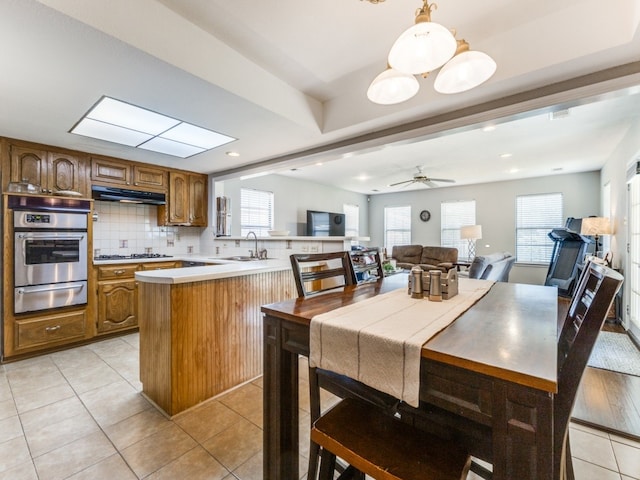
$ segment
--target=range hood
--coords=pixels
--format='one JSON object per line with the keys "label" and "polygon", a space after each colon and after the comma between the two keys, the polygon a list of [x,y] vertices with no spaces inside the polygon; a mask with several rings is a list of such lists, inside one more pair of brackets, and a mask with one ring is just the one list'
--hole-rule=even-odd
{"label": "range hood", "polygon": [[120,202],[125,203],[134,203],[143,204],[162,205],[166,204],[166,197],[164,193],[133,190],[113,187],[108,187],[96,185],[92,185],[92,198],[95,200]]}

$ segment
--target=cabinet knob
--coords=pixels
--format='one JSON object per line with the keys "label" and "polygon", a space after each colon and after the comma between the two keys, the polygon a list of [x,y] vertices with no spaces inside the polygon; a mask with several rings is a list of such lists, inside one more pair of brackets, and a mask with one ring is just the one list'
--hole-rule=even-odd
{"label": "cabinet knob", "polygon": [[57,331],[61,329],[61,325],[57,325],[53,326],[47,327],[45,329],[46,332],[51,333]]}
{"label": "cabinet knob", "polygon": [[116,275],[121,275],[125,273],[127,271],[125,270],[115,270],[113,273]]}

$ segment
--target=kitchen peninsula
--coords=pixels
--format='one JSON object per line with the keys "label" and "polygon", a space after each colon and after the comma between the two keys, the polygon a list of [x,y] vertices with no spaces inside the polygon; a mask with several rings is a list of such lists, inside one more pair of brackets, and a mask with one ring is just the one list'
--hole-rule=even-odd
{"label": "kitchen peninsula", "polygon": [[262,305],[295,297],[295,285],[288,260],[269,260],[221,263],[214,265],[186,268],[135,272],[135,278],[139,282],[138,301],[140,339],[140,376],[144,394],[168,415],[172,416],[262,374],[262,317],[260,311]]}

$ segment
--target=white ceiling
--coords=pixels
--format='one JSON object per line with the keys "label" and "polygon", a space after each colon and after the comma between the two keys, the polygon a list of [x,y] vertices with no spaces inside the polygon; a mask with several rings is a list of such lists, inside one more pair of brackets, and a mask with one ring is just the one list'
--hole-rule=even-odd
{"label": "white ceiling", "polygon": [[[0,13],[0,135],[162,165],[215,174],[221,178],[240,172],[273,171],[366,193],[391,191],[388,184],[410,178],[420,165],[428,176],[453,179],[462,184],[599,169],[640,112],[640,95],[633,90],[590,106],[573,102],[566,118],[548,122],[548,107],[539,115],[520,115],[517,122],[506,122],[510,109],[504,109],[497,129],[489,133],[467,126],[454,135],[444,135],[438,130],[388,135],[392,126],[426,119],[601,70],[640,60],[640,4],[626,0],[610,0],[605,6],[593,0],[523,2],[516,0],[441,0],[432,19],[453,29],[474,48],[492,55],[499,67],[491,81],[469,92],[453,96],[437,95],[432,88],[433,78],[421,79],[421,93],[405,104],[384,107],[369,103],[365,94],[368,84],[385,66],[388,49],[399,34],[410,25],[421,0],[388,0],[376,5],[361,0],[280,0],[272,3],[249,0],[97,0],[1,0]],[[234,143],[184,160],[68,134],[69,129],[104,94],[240,139]],[[242,155],[236,159],[224,154],[231,148]],[[500,158],[501,153],[513,153],[509,159]]]}

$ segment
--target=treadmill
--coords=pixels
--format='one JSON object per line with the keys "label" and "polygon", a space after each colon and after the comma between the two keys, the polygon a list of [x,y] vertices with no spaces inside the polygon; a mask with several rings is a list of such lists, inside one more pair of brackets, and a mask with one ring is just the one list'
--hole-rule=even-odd
{"label": "treadmill", "polygon": [[584,256],[588,253],[593,253],[595,242],[592,237],[584,236],[579,233],[582,219],[569,217],[565,223],[565,227],[552,230],[548,235],[554,242],[554,246],[544,285],[557,287],[559,296],[571,297],[578,277],[583,267]]}

